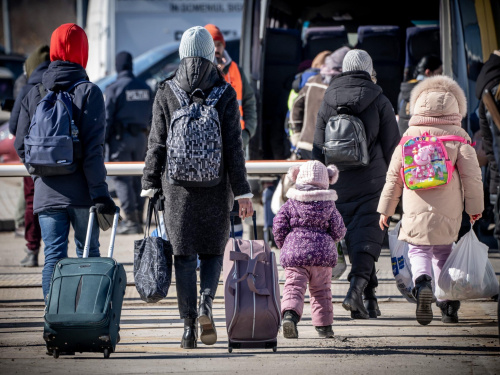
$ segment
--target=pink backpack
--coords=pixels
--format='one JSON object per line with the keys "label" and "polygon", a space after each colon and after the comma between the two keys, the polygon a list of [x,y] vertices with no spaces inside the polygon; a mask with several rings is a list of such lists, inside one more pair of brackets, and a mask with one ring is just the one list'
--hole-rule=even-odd
{"label": "pink backpack", "polygon": [[402,138],[399,144],[402,146],[402,161],[401,176],[406,187],[411,190],[421,190],[434,188],[448,183],[451,179],[455,167],[449,159],[446,148],[442,142],[449,141],[456,141],[467,144],[472,144],[463,137],[453,135],[445,136],[433,136],[426,133],[416,137],[407,136]]}

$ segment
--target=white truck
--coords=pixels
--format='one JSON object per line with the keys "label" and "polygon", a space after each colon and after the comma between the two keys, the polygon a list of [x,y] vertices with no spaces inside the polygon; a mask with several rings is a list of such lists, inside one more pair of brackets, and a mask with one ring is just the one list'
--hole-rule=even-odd
{"label": "white truck", "polygon": [[115,56],[118,52],[127,51],[135,57],[151,49],[170,42],[180,41],[182,35],[185,30],[193,26],[203,26],[209,23],[217,25],[221,30],[226,38],[240,38],[244,0],[89,0],[86,26],[86,30],[89,40],[89,58],[86,70],[92,82],[114,72],[115,68]]}

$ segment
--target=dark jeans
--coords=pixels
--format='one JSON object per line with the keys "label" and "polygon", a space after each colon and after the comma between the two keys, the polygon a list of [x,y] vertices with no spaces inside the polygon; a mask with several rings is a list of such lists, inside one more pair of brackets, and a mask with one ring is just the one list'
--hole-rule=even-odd
{"label": "dark jeans", "polygon": [[214,299],[218,285],[223,261],[223,255],[213,255],[199,254],[198,256],[194,255],[190,256],[174,256],[174,263],[178,304],[180,318],[184,319],[189,318],[193,319],[198,317],[197,304],[198,297],[197,292],[197,277],[196,273],[197,263],[197,256],[200,260],[200,292],[205,291]]}
{"label": "dark jeans", "polygon": [[[84,248],[89,218],[89,208],[80,208],[68,207],[64,209],[49,209],[39,213],[39,221],[44,245],[45,263],[42,272],[42,285],[44,301],[49,293],[52,274],[55,265],[60,259],[68,257],[68,238],[71,224],[74,230],[74,240],[76,247],[76,252],[78,257],[82,257]],[[99,229],[97,220],[94,220],[92,230],[91,240],[89,246],[89,257],[99,257]]]}
{"label": "dark jeans", "polygon": [[40,225],[38,220],[38,216],[33,213],[34,184],[34,180],[30,177],[23,177],[24,189],[24,195],[26,204],[25,211],[24,219],[25,225],[25,233],[26,247],[30,250],[34,251],[39,250],[41,243],[41,232]]}

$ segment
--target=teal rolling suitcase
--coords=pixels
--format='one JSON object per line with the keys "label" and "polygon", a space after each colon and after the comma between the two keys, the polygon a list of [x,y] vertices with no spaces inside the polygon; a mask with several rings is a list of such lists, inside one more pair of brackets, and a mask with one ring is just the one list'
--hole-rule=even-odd
{"label": "teal rolling suitcase", "polygon": [[112,258],[117,225],[119,217],[119,207],[114,217],[109,248],[108,257],[88,257],[91,230],[96,213],[94,206],[90,210],[89,224],[83,258],[63,258],[56,264],[52,277],[50,290],[44,316],[44,338],[47,348],[47,353],[56,358],[62,353],[89,352],[100,352],[107,358],[113,353],[119,340],[120,320],[122,306],[126,285],[126,275],[123,265],[118,263]]}

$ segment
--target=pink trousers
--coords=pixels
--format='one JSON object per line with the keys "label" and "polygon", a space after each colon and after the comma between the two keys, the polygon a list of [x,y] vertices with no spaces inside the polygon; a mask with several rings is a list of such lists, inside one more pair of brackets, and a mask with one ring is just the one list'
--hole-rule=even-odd
{"label": "pink trousers", "polygon": [[325,326],[333,324],[333,311],[331,285],[332,267],[307,266],[305,267],[292,267],[284,269],[286,278],[281,305],[283,315],[286,310],[293,310],[301,317],[303,313],[304,301],[307,285],[309,282],[310,301],[313,326]]}
{"label": "pink trousers", "polygon": [[435,284],[438,279],[444,264],[448,258],[452,250],[452,244],[446,245],[415,245],[409,244],[408,256],[410,261],[412,274],[413,282],[421,275],[425,274],[433,278]]}

